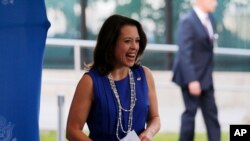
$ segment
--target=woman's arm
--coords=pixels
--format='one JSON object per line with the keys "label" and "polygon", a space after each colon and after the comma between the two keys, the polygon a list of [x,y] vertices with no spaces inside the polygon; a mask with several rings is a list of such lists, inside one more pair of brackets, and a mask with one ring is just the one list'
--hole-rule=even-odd
{"label": "woman's arm", "polygon": [[152,141],[153,137],[160,129],[161,124],[160,123],[160,119],[158,109],[158,103],[156,93],[155,85],[154,81],[153,76],[149,68],[143,66],[146,77],[148,85],[149,99],[150,104],[149,111],[149,115],[147,125],[147,127],[144,132],[139,135],[141,141]]}
{"label": "woman's arm", "polygon": [[85,134],[84,134],[82,130],[85,124],[90,111],[91,106],[93,99],[93,82],[90,76],[88,75],[84,75],[79,82],[76,89],[71,105],[68,117],[66,131],[66,136],[69,141],[91,141],[91,139]]}

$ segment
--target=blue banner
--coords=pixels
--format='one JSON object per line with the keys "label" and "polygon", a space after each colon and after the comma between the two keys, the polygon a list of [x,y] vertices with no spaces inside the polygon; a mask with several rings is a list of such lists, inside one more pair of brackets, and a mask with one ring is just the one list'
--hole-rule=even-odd
{"label": "blue banner", "polygon": [[39,112],[40,100],[41,78],[43,58],[45,43],[48,29],[50,24],[47,18],[44,0],[0,0],[0,141],[39,141]]}

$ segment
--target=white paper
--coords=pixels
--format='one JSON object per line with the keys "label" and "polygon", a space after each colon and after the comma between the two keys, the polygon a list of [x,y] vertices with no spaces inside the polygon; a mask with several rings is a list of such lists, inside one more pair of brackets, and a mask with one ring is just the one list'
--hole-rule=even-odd
{"label": "white paper", "polygon": [[140,141],[139,137],[138,136],[134,130],[130,131],[123,139],[120,140],[123,141]]}

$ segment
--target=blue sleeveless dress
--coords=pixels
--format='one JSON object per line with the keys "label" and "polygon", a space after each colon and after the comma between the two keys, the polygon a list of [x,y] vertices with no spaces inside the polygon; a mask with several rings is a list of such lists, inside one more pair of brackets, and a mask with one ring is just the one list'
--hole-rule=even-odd
{"label": "blue sleeveless dress", "polygon": [[[86,73],[91,76],[94,86],[94,100],[87,120],[87,124],[90,131],[89,137],[95,141],[117,141],[116,132],[116,128],[118,116],[118,112],[117,101],[114,95],[107,77],[100,74],[97,70],[92,69]],[[149,104],[147,83],[145,75],[143,68],[140,66],[132,70],[135,82],[136,96],[137,101],[133,112],[133,121],[132,128],[138,135],[145,130],[145,124],[147,120]],[[115,82],[116,87],[119,95],[122,106],[129,110],[130,102],[130,92],[129,75],[127,77],[121,80]],[[128,128],[128,112],[122,112],[122,124],[126,131]],[[119,127],[119,137],[123,138],[125,135]]]}

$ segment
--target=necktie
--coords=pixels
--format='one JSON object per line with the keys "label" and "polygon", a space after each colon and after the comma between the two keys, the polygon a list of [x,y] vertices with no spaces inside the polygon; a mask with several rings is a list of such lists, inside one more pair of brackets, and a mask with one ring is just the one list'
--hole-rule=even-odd
{"label": "necktie", "polygon": [[212,25],[208,17],[206,17],[204,21],[204,25],[206,30],[207,30],[208,36],[209,34],[210,39],[213,39],[213,33],[214,35]]}

